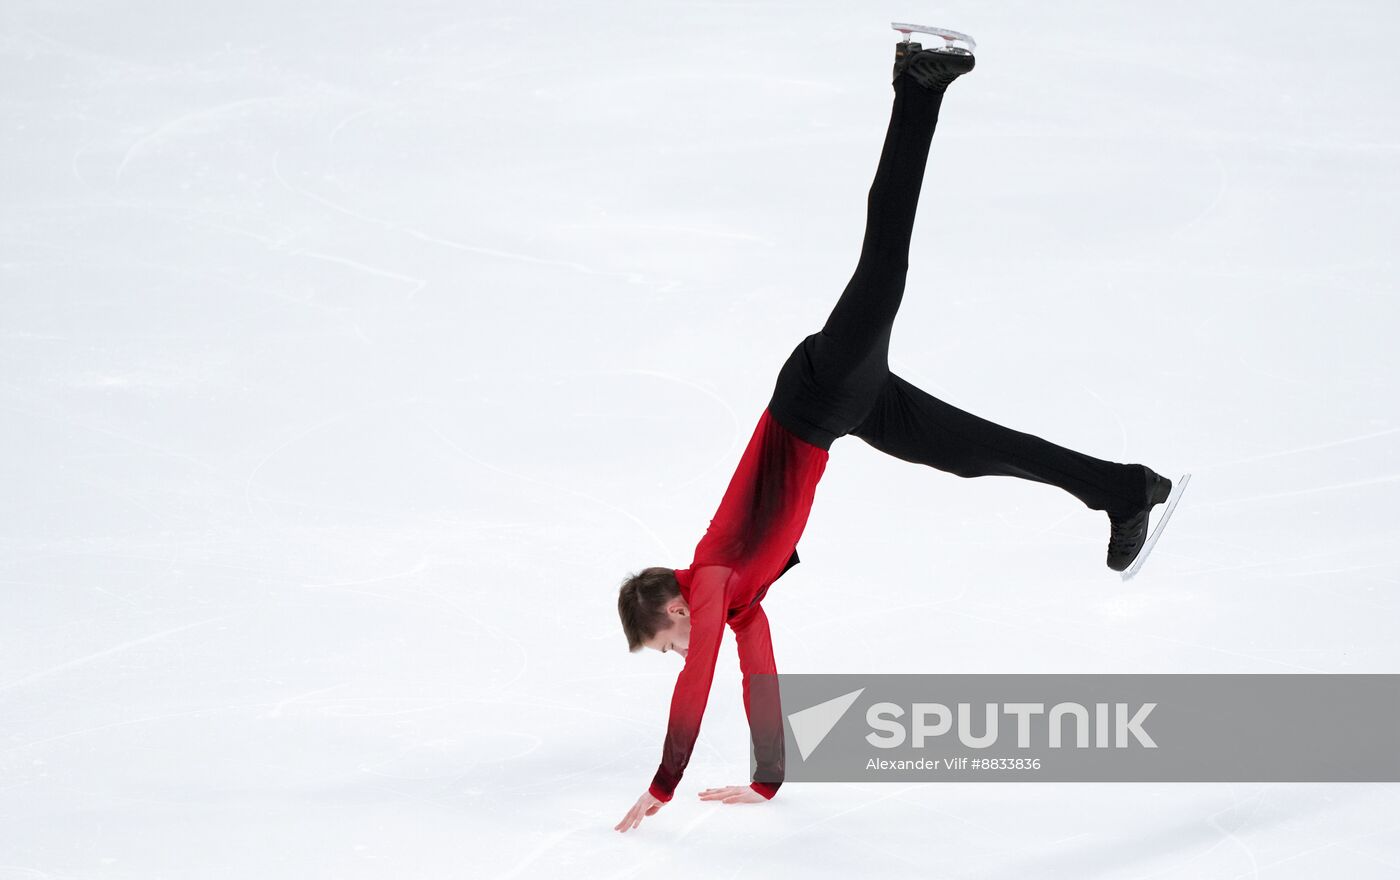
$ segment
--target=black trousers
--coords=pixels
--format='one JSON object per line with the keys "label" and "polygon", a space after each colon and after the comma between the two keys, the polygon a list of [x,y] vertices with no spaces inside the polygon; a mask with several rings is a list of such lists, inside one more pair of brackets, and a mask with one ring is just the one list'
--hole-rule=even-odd
{"label": "black trousers", "polygon": [[903,77],[894,81],[895,94],[889,125],[867,206],[867,222],[858,266],[821,330],[802,339],[780,370],[768,408],[779,422],[805,440],[827,450],[837,438],[851,434],[887,454],[964,477],[1011,476],[1059,486],[1092,509],[1126,513],[1141,504],[1146,477],[1141,467],[1098,459],[994,423],[943,402],[890,371],[887,359],[891,330],[904,293],[912,231],[927,160],[943,97]]}

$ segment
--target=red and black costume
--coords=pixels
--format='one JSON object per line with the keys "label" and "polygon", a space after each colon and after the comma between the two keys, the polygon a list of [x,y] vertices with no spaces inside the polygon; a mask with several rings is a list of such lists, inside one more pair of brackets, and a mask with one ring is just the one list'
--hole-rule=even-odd
{"label": "red and black costume", "polygon": [[[753,788],[771,799],[782,778],[782,725],[777,700],[751,701],[750,676],[776,671],[762,599],[772,582],[798,561],[796,550],[833,440],[850,433],[891,456],[965,477],[1004,475],[1056,485],[1095,510],[1130,512],[1140,507],[1146,478],[1143,467],[1098,459],[983,419],[941,401],[890,371],[887,356],[892,326],[904,293],[914,216],[944,91],[919,86],[904,75],[894,80],[895,99],[878,167],[868,198],[866,231],[857,268],[821,330],[806,337],[794,348],[779,372],[775,387],[716,514],[689,567],[675,572],[693,621],[686,663],[675,686],[662,760],[649,791],[660,800],[669,801],[691,754],[708,695],[724,623],[735,631],[744,679],[745,702],[759,766]],[[759,705],[765,717],[755,719],[753,705]]]}
{"label": "red and black costume", "polygon": [[[697,546],[690,567],[675,571],[682,594],[690,608],[691,632],[684,667],[678,677],[670,708],[670,718],[661,764],[649,789],[655,798],[669,802],[690,757],[706,705],[725,623],[735,633],[743,681],[743,696],[758,764],[752,788],[770,799],[781,783],[783,754],[781,717],[776,700],[751,700],[751,676],[776,673],[768,623],[761,602],[771,584],[799,560],[796,550],[830,453],[800,438],[777,422],[765,408],[706,533]],[[755,717],[755,704],[761,705],[764,717]]]}

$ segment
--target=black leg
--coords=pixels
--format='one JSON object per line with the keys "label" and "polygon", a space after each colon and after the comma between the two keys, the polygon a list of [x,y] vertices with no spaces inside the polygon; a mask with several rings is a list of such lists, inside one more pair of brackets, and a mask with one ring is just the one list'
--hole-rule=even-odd
{"label": "black leg", "polygon": [[920,87],[905,77],[896,80],[891,117],[875,177],[868,194],[866,227],[858,265],[820,332],[831,355],[850,365],[861,361],[874,352],[886,355],[890,332],[901,302],[908,270],[911,236],[927,161],[943,94]]}
{"label": "black leg", "polygon": [[1052,443],[1033,435],[1007,428],[957,408],[930,395],[895,374],[890,372],[871,412],[852,433],[876,449],[906,461],[921,464],[964,477],[995,475],[1010,476],[1054,485],[1075,496],[1092,510],[1122,511],[1140,505],[1145,476],[1140,465],[1109,462]]}

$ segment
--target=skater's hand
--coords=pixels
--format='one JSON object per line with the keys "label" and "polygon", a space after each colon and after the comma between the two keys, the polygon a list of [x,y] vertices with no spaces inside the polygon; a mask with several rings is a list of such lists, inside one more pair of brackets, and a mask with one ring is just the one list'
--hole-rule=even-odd
{"label": "skater's hand", "polygon": [[621,821],[615,826],[615,830],[622,832],[638,827],[644,817],[654,815],[665,804],[653,796],[649,790],[643,793]]}
{"label": "skater's hand", "polygon": [[710,801],[720,801],[728,804],[751,803],[758,803],[768,800],[749,786],[729,786],[727,787],[706,789],[699,794],[700,799]]}

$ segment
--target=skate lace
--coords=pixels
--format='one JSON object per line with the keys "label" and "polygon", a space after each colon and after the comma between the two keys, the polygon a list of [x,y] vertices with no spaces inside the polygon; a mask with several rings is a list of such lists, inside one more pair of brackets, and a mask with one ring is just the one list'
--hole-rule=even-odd
{"label": "skate lace", "polygon": [[1140,513],[1122,522],[1111,519],[1111,533],[1109,545],[1110,551],[1128,550],[1141,537],[1145,529],[1146,521],[1145,513]]}

